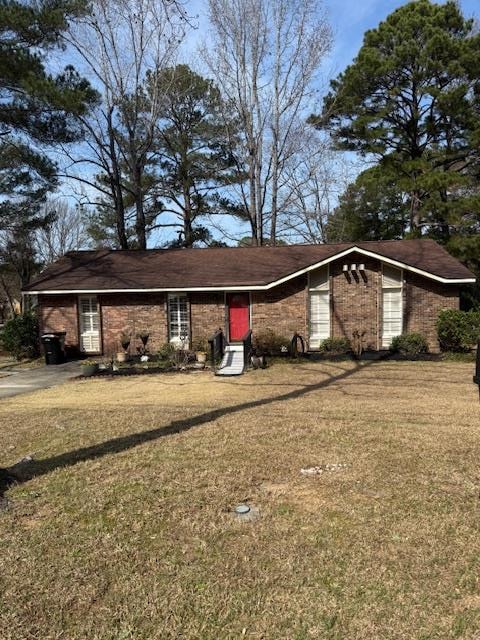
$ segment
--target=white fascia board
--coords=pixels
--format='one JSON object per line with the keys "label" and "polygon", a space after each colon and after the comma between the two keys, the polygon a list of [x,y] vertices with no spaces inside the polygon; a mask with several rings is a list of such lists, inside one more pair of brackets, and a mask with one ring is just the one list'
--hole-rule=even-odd
{"label": "white fascia board", "polygon": [[477,278],[445,278],[417,268],[393,259],[388,258],[380,254],[359,248],[353,248],[349,251],[355,251],[369,257],[372,257],[391,265],[417,274],[430,279],[446,284],[460,284],[475,283]]}
{"label": "white fascia board", "polygon": [[23,292],[26,295],[45,295],[68,294],[86,295],[99,294],[130,293],[172,293],[195,292],[213,292],[230,291],[234,292],[241,291],[264,290],[270,286],[259,285],[257,286],[246,286],[226,287],[222,286],[212,287],[159,288],[139,288],[117,289],[86,289],[78,290],[74,289],[56,290],[34,290]]}
{"label": "white fascia board", "polygon": [[380,254],[373,252],[354,246],[330,257],[324,260],[309,266],[301,270],[291,274],[264,287],[266,289],[276,286],[294,278],[328,264],[336,260],[346,256],[352,253],[359,253],[363,255],[377,259],[382,262],[389,264],[398,268],[413,272],[436,281],[447,284],[464,284],[477,282],[475,278],[444,278],[401,262],[386,257]]}
{"label": "white fascia board", "polygon": [[355,252],[405,270],[445,284],[467,284],[476,282],[476,278],[445,278],[396,260],[389,258],[377,253],[354,246],[323,260],[281,278],[266,285],[253,285],[205,287],[163,288],[132,288],[124,289],[58,290],[34,290],[22,292],[27,295],[86,294],[130,293],[187,292],[242,291],[261,291],[271,289],[293,279]]}

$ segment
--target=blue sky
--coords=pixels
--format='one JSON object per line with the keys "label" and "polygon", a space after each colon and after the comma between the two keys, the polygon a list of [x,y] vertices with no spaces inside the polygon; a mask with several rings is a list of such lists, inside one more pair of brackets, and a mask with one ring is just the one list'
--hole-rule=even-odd
{"label": "blue sky", "polygon": [[[334,34],[334,43],[330,58],[330,75],[334,77],[352,61],[361,46],[364,32],[369,29],[376,27],[380,21],[384,20],[395,9],[407,3],[397,0],[325,0]],[[463,13],[466,17],[480,17],[480,0],[464,0],[460,2]]]}
{"label": "blue sky", "polygon": [[[334,38],[332,50],[326,63],[324,72],[326,81],[334,77],[348,65],[354,58],[361,46],[364,32],[369,29],[374,28],[394,10],[409,2],[398,0],[323,0],[333,30]],[[198,29],[188,35],[184,47],[185,56],[193,61],[197,60],[196,49],[199,42],[204,38],[208,40],[208,22],[207,15],[208,0],[186,0],[185,7],[191,15],[198,16]],[[461,0],[460,4],[465,17],[476,17],[480,19],[480,0]]]}
{"label": "blue sky", "polygon": [[[323,0],[333,32],[333,44],[332,49],[323,67],[320,80],[320,96],[328,89],[329,81],[340,73],[353,59],[361,47],[364,33],[368,29],[374,28],[393,11],[407,2],[400,0]],[[205,69],[201,65],[198,53],[198,48],[201,42],[209,40],[208,9],[208,0],[185,0],[185,7],[191,16],[195,17],[198,28],[189,32],[184,42],[180,58],[201,72],[205,73]],[[480,0],[461,0],[460,4],[466,17],[475,17],[480,18]],[[240,237],[248,232],[248,227],[222,219],[222,225],[229,235]],[[156,237],[157,242],[165,241],[167,237]],[[218,233],[213,234],[219,238]]]}
{"label": "blue sky", "polygon": [[[365,31],[375,27],[393,11],[408,2],[400,0],[323,0],[333,32],[333,44],[332,49],[323,67],[320,82],[320,96],[328,90],[330,80],[338,75],[354,58],[361,47]],[[208,0],[187,0],[185,6],[191,15],[196,17],[198,28],[188,35],[183,47],[183,56],[189,64],[196,68],[199,63],[197,49],[202,41],[208,42]],[[460,4],[465,17],[480,17],[480,0],[462,0]],[[229,223],[224,226],[229,230],[234,228],[238,232],[238,223],[234,224]],[[248,227],[244,230],[248,234]],[[201,72],[205,70],[200,67]]]}

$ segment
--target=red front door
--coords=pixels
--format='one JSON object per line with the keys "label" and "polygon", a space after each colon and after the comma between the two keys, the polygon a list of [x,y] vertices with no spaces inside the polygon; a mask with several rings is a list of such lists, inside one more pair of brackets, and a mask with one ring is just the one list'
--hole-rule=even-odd
{"label": "red front door", "polygon": [[229,341],[240,341],[248,331],[250,329],[249,306],[249,294],[237,293],[235,294],[228,294],[227,299],[229,318]]}

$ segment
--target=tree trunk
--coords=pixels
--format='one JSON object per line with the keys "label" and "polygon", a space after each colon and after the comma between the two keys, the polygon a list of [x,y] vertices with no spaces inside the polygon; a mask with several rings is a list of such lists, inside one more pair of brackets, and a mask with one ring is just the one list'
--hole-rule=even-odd
{"label": "tree trunk", "polygon": [[123,250],[128,249],[128,241],[125,228],[125,210],[124,205],[120,171],[116,153],[114,132],[112,122],[113,107],[111,107],[107,115],[107,119],[109,142],[109,149],[112,167],[112,173],[111,177],[112,187],[112,191],[114,195],[115,211],[115,219],[117,235],[120,247]]}
{"label": "tree trunk", "polygon": [[137,163],[134,168],[135,194],[136,220],[135,227],[138,245],[138,248],[144,250],[147,248],[146,233],[146,225],[143,199],[142,178],[142,169]]}
{"label": "tree trunk", "polygon": [[421,203],[420,194],[418,190],[413,190],[410,195],[411,199],[410,214],[410,229],[413,236],[417,237],[421,235],[421,226],[420,211]]}

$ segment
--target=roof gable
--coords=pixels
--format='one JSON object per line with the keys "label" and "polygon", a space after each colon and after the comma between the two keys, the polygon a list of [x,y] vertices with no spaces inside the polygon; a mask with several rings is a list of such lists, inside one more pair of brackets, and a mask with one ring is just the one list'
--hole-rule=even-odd
{"label": "roof gable", "polygon": [[355,252],[368,256],[419,274],[436,281],[453,284],[475,282],[475,276],[434,240],[413,240],[315,245],[295,245],[272,247],[259,247],[123,251],[107,250],[71,252],[49,267],[24,290],[30,293],[40,293],[122,291],[233,290],[263,290],[272,288],[286,281]]}

